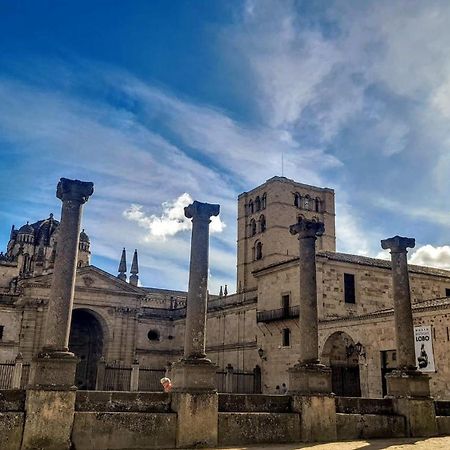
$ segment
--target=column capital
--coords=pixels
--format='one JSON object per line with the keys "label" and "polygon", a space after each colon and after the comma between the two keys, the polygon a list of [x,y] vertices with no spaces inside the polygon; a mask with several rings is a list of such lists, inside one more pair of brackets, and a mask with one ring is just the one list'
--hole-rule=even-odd
{"label": "column capital", "polygon": [[305,219],[301,219],[298,223],[291,225],[289,228],[290,234],[294,235],[298,234],[298,239],[309,238],[315,238],[322,235],[325,230],[323,221],[321,222]]}
{"label": "column capital", "polygon": [[415,239],[411,238],[403,237],[397,235],[395,236],[381,241],[381,245],[382,249],[390,249],[392,253],[406,253],[408,248],[415,248]]}
{"label": "column capital", "polygon": [[63,202],[67,200],[80,202],[80,204],[84,204],[93,193],[94,190],[92,182],[85,182],[78,180],[73,180],[65,178],[61,178],[57,186],[56,197],[63,201]]}
{"label": "column capital", "polygon": [[217,216],[220,211],[220,205],[216,204],[202,203],[195,200],[193,203],[184,208],[184,213],[187,218],[192,218],[193,221],[198,220],[205,220],[209,221],[211,216]]}

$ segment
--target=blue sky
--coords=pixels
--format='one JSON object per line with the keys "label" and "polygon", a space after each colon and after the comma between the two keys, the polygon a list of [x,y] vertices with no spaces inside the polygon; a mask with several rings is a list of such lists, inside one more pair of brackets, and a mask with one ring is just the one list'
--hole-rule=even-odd
{"label": "blue sky", "polygon": [[416,237],[416,250],[410,253],[412,262],[450,268],[449,226],[450,184],[450,4],[445,1],[213,1],[0,1],[0,240],[5,248],[11,226],[44,218],[52,211],[59,217],[60,203],[55,197],[56,182],[62,176],[95,182],[95,194],[85,207],[83,224],[91,238],[92,263],[115,274],[122,247],[139,251],[142,284],[183,290],[187,287],[190,231],[181,217],[182,207],[192,199],[222,204],[221,217],[211,225],[211,291],[216,292],[222,283],[235,288],[236,196],[281,173],[281,152],[285,160],[284,175],[302,182],[336,189],[338,251],[380,256],[379,240],[397,234]]}

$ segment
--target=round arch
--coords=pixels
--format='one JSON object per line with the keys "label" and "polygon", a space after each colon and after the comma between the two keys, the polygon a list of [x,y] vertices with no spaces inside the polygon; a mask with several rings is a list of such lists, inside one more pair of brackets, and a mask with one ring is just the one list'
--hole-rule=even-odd
{"label": "round arch", "polygon": [[359,357],[355,350],[355,342],[351,336],[343,331],[338,331],[333,333],[326,339],[321,356],[321,361],[332,368],[332,385],[333,391],[336,395],[357,397],[361,396],[359,361]]}
{"label": "round arch", "polygon": [[96,382],[97,366],[99,359],[105,354],[108,336],[105,320],[96,312],[86,308],[75,308],[72,313],[71,328],[69,340],[69,348],[79,359],[77,366],[75,383],[79,389],[95,389]]}

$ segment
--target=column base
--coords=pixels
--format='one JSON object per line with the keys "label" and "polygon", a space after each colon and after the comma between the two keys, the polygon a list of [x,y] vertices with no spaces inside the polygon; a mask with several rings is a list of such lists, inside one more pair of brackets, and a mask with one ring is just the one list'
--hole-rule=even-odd
{"label": "column base", "polygon": [[301,440],[304,442],[324,442],[337,440],[336,409],[334,395],[327,394],[311,395],[302,395],[294,394],[292,397],[292,409],[300,414],[301,426]]}
{"label": "column base", "polygon": [[402,397],[425,398],[430,398],[430,377],[416,370],[394,370],[394,371],[386,375],[387,389],[387,397],[393,397],[397,398]]}
{"label": "column base", "polygon": [[30,373],[30,382],[26,389],[55,390],[76,390],[76,386],[74,385],[76,368],[79,359],[71,352],[55,351],[49,352],[43,351],[36,356],[32,361]]}
{"label": "column base", "polygon": [[171,372],[172,376],[172,392],[203,393],[213,393],[217,391],[216,384],[216,374],[217,366],[208,359],[206,358],[201,358],[197,359],[182,359],[173,364]]}
{"label": "column base", "polygon": [[299,363],[288,369],[289,383],[289,393],[298,394],[331,394],[332,390],[331,368],[318,363],[311,363],[307,364],[303,363]]}

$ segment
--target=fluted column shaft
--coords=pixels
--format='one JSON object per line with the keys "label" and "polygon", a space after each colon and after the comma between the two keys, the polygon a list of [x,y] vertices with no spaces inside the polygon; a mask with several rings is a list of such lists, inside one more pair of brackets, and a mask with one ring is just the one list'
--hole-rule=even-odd
{"label": "fluted column shaft", "polygon": [[68,347],[75,283],[76,266],[77,262],[82,206],[93,192],[93,183],[62,178],[58,185],[57,195],[62,201],[61,221],[59,227],[58,245],[56,255],[46,321],[46,331],[44,343],[44,351],[57,351],[68,352]]}
{"label": "fluted column shaft", "polygon": [[206,334],[207,293],[209,258],[209,229],[210,217],[218,215],[220,209],[219,205],[213,205],[195,201],[194,203],[185,208],[185,216],[192,219],[192,232],[190,262],[189,284],[186,317],[186,324],[184,354],[185,359],[205,358]]}
{"label": "fluted column shaft", "polygon": [[413,248],[416,244],[414,239],[395,236],[395,237],[381,241],[382,249],[390,249],[392,265],[393,297],[394,303],[394,312],[398,368],[403,369],[412,370],[416,369],[415,357],[414,330],[410,290],[407,256],[407,247]]}
{"label": "fluted column shaft", "polygon": [[323,223],[306,220],[303,220],[298,223],[291,226],[290,229],[291,234],[298,234],[299,246],[299,256],[300,301],[299,312],[300,342],[299,361],[302,364],[313,364],[318,363],[319,359],[318,346],[318,319],[317,296],[316,273],[316,254],[315,247],[316,237],[324,233],[324,227]]}

